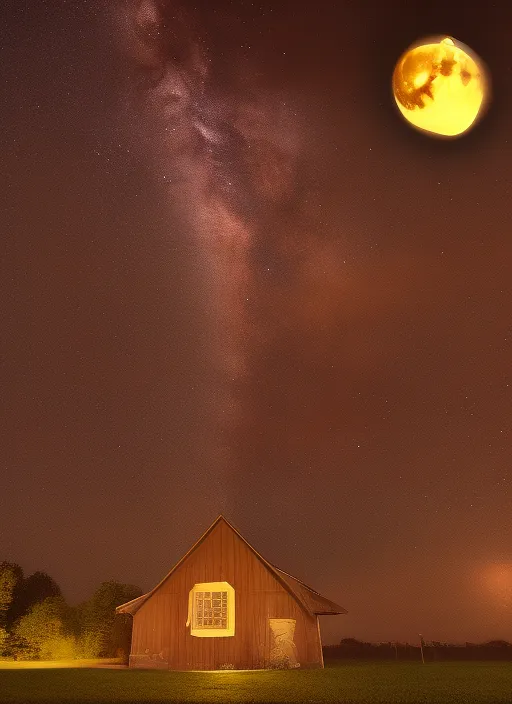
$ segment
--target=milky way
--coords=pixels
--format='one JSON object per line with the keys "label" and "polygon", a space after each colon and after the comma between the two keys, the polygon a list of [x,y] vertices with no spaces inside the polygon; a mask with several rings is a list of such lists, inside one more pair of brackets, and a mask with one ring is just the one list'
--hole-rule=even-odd
{"label": "milky way", "polygon": [[261,334],[251,315],[251,294],[254,288],[251,260],[256,234],[267,211],[287,198],[292,187],[298,150],[296,134],[288,106],[279,96],[262,93],[255,85],[246,66],[234,68],[230,87],[226,85],[225,76],[220,87],[215,78],[215,60],[192,17],[174,3],[143,0],[123,6],[118,24],[125,49],[133,59],[133,78],[129,91],[135,122],[136,139],[150,152],[155,172],[166,183],[170,223],[179,222],[196,251],[204,284],[204,303],[207,313],[207,324],[204,337],[208,346],[213,376],[207,395],[211,424],[210,462],[223,488],[216,499],[219,509],[225,505],[227,478],[237,470],[235,443],[236,432],[244,421],[240,391],[248,374],[248,351]]}

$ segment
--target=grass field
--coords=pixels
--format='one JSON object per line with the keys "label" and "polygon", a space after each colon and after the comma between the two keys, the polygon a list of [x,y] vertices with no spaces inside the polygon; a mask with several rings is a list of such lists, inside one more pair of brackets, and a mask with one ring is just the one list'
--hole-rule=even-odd
{"label": "grass field", "polygon": [[60,704],[65,702],[104,703],[160,703],[199,702],[208,704],[235,703],[272,703],[315,704],[320,703],[391,704],[512,704],[512,663],[435,663],[427,664],[383,662],[375,663],[351,663],[328,666],[325,670],[189,673],[131,670],[85,669],[0,669],[0,702]]}

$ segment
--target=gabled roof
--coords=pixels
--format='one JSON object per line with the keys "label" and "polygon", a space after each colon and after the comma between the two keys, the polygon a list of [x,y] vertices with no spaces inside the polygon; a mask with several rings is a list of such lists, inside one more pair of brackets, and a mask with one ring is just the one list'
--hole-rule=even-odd
{"label": "gabled roof", "polygon": [[219,522],[226,524],[245,544],[249,549],[265,566],[283,586],[310,615],[327,615],[346,614],[347,612],[344,608],[325,598],[316,591],[299,580],[274,566],[262,557],[255,549],[224,516],[219,515],[209,528],[180,560],[174,566],[166,576],[148,593],[117,607],[115,613],[128,613],[134,615],[139,609],[209,535]]}

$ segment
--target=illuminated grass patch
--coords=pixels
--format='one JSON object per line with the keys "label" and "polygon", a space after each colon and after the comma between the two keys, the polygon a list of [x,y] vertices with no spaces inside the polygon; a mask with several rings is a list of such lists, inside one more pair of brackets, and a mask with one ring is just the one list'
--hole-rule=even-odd
{"label": "illuminated grass patch", "polygon": [[50,669],[16,670],[0,669],[0,702],[20,703],[61,704],[65,702],[104,703],[196,702],[218,704],[223,702],[312,704],[317,703],[384,704],[510,704],[512,700],[512,664],[495,662],[477,663],[434,663],[433,664],[390,663],[354,663],[331,666],[324,670],[197,673],[181,673],[161,671],[90,669]]}

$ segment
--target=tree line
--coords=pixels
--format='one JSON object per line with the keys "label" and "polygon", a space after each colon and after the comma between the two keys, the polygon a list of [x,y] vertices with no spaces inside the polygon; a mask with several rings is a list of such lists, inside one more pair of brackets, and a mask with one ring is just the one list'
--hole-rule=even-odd
{"label": "tree line", "polygon": [[384,642],[375,643],[360,641],[354,638],[344,638],[338,645],[324,646],[323,650],[326,660],[368,660],[402,660],[421,661],[423,655],[424,662],[462,660],[499,660],[512,661],[512,644],[503,640],[492,640],[481,643],[463,643],[459,644],[436,641],[423,641],[421,650],[420,643]]}
{"label": "tree line", "polygon": [[57,583],[45,572],[37,571],[26,577],[18,564],[4,561],[0,563],[0,657],[22,660],[51,660],[126,657],[130,649],[132,623],[129,615],[115,615],[115,607],[141,595],[141,589],[135,586],[114,581],[102,582],[90,599],[76,606],[68,605]]}

